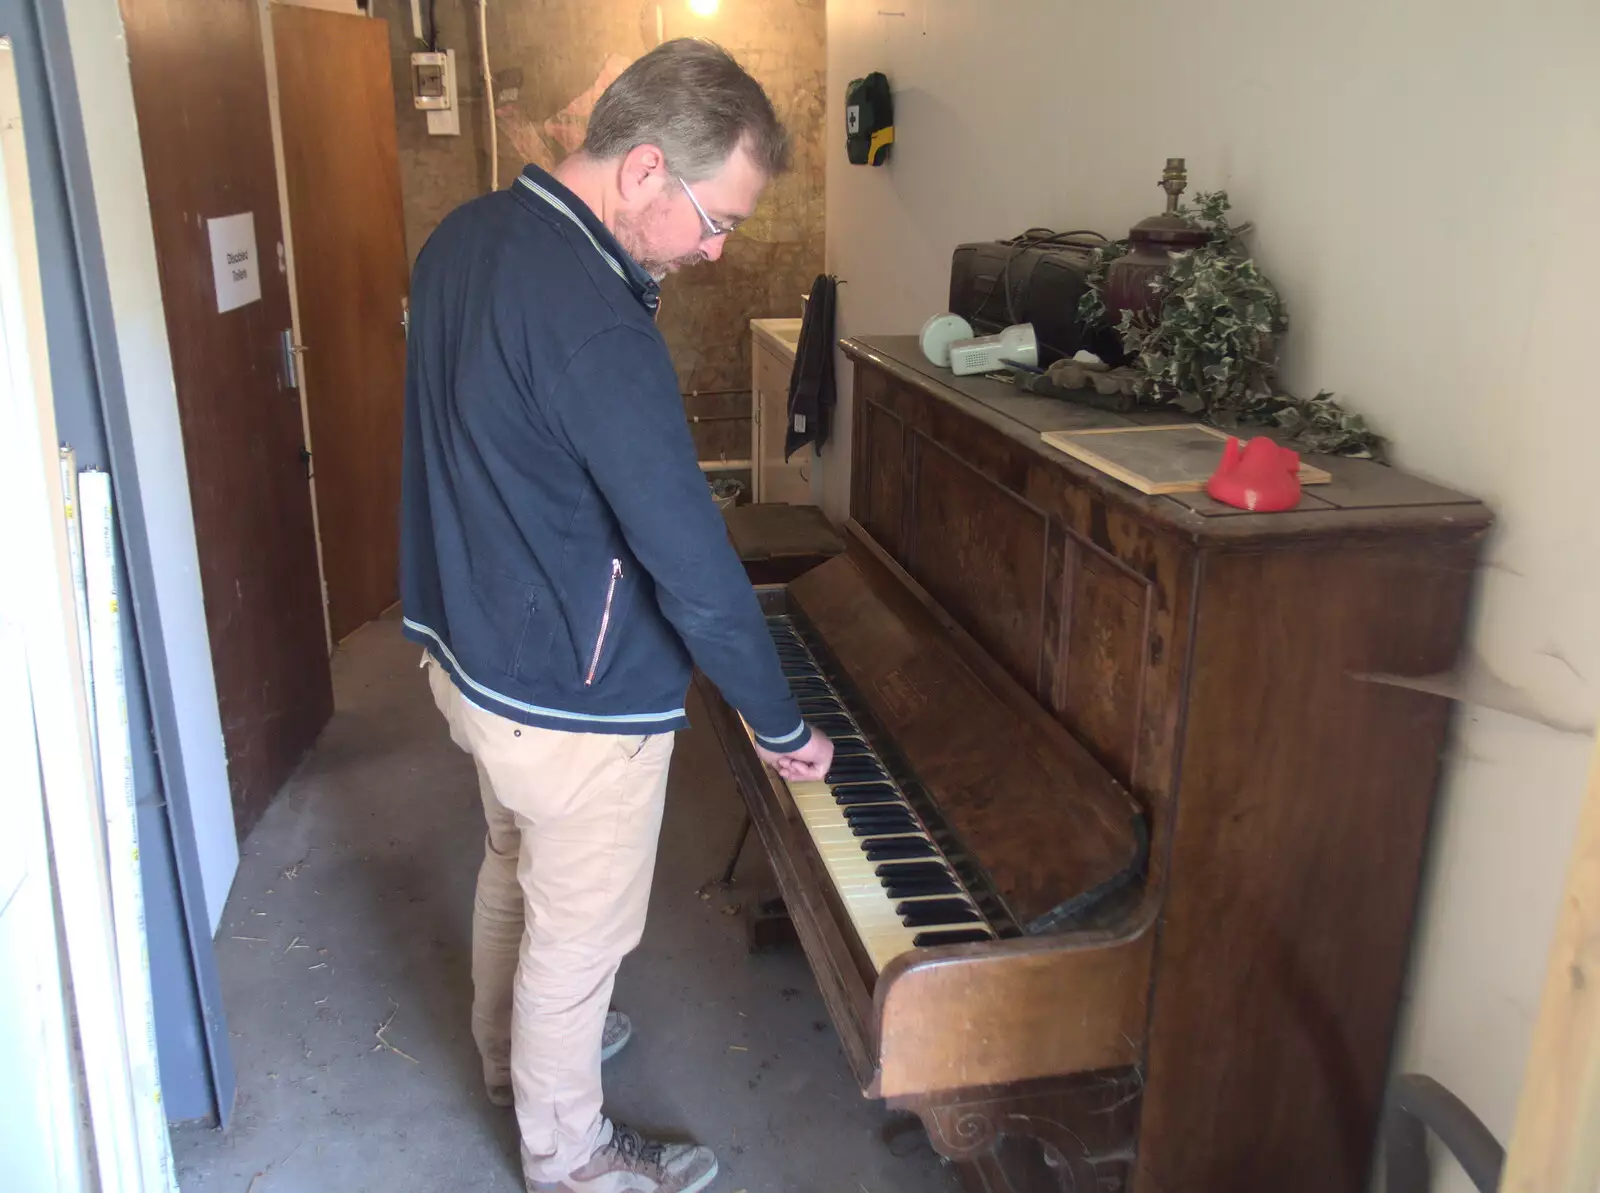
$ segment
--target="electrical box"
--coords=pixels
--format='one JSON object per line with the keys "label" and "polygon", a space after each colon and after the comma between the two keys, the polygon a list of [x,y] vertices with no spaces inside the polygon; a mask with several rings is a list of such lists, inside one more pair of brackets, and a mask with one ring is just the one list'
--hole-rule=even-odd
{"label": "electrical box", "polygon": [[433,135],[460,135],[460,122],[454,50],[436,52],[416,52],[411,55],[412,83],[414,106],[427,114],[429,132]]}

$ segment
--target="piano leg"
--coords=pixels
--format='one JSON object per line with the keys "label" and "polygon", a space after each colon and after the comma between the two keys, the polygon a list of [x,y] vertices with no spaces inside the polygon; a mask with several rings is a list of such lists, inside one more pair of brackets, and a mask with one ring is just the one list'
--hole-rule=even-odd
{"label": "piano leg", "polygon": [[891,1105],[919,1113],[935,1150],[954,1163],[967,1193],[1123,1193],[1131,1175],[1140,1092],[1138,1075],[1126,1069],[893,1101]]}
{"label": "piano leg", "polygon": [[731,886],[749,834],[753,823],[751,814],[747,811],[744,816],[731,856],[724,871],[719,880],[719,884],[724,888]]}

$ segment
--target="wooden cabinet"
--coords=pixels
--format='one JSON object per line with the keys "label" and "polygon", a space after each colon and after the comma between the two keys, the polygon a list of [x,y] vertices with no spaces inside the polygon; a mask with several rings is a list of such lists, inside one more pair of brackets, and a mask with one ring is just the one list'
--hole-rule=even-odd
{"label": "wooden cabinet", "polygon": [[752,431],[751,458],[753,501],[760,503],[811,504],[812,450],[808,445],[784,460],[789,386],[801,324],[798,318],[752,320]]}

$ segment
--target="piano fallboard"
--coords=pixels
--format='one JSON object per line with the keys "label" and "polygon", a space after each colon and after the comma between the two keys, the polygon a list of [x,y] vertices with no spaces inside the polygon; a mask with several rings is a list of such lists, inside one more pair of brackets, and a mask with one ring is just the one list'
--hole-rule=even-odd
{"label": "piano fallboard", "polygon": [[897,755],[1017,927],[1026,933],[1079,922],[1098,900],[1136,880],[1144,861],[1142,815],[1133,799],[1063,728],[1022,721],[993,689],[1012,683],[1004,676],[981,676],[969,666],[946,630],[871,553],[857,546],[804,575],[788,587],[788,603],[796,619],[866,718],[881,728],[884,747]]}

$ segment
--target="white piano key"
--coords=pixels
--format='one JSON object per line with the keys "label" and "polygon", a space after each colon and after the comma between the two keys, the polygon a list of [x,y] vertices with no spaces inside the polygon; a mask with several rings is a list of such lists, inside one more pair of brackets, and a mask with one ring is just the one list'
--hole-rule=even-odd
{"label": "white piano key", "polygon": [[[856,836],[845,807],[911,811],[916,825],[921,824],[908,802],[889,791],[873,803],[841,805],[835,795],[835,786],[848,791],[851,784],[831,786],[823,781],[786,782],[787,787],[801,821],[843,903],[853,927],[874,966],[880,971],[895,957],[914,948],[914,939],[922,933],[940,930],[986,928],[985,923],[964,922],[907,927],[895,909],[903,903],[914,904],[920,899],[960,899],[974,911],[976,907],[964,893],[890,898],[877,871],[880,866],[897,862],[943,861],[943,854],[923,827],[881,832],[872,837]],[[924,841],[935,850],[931,857],[875,860],[866,857],[868,843]],[[863,779],[857,783],[886,781]]]}

